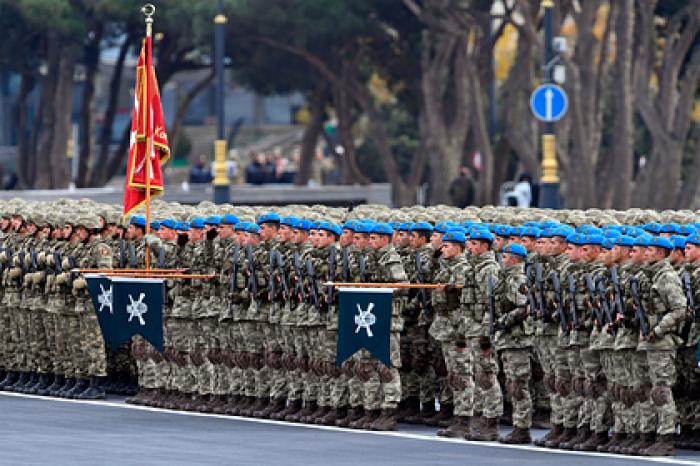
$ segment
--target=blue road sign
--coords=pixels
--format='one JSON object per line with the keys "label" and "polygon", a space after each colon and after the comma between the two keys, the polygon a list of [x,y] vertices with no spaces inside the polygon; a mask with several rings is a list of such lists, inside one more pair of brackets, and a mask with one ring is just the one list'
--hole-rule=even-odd
{"label": "blue road sign", "polygon": [[564,89],[557,85],[553,84],[544,84],[535,89],[531,95],[530,104],[531,109],[535,117],[539,120],[545,122],[555,122],[562,118],[566,113],[568,106],[568,99]]}

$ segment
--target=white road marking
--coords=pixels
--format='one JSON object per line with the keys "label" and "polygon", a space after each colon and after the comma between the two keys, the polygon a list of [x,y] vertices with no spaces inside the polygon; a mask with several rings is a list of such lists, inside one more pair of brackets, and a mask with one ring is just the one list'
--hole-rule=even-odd
{"label": "white road marking", "polygon": [[333,427],[245,417],[172,410],[142,406],[132,405],[121,402],[98,400],[79,400],[58,398],[7,392],[0,392],[0,396],[4,396],[35,399],[47,401],[79,404],[154,412],[164,414],[194,417],[214,418],[228,420],[281,426],[292,428],[312,429],[332,432],[391,437],[404,439],[457,444],[467,447],[486,447],[500,449],[511,449],[557,455],[582,456],[589,457],[610,458],[619,460],[648,462],[665,464],[700,465],[700,458],[696,461],[671,457],[648,457],[620,455],[607,453],[570,451],[544,448],[531,445],[508,445],[495,442],[472,442],[464,440],[397,431],[391,432],[382,432]]}

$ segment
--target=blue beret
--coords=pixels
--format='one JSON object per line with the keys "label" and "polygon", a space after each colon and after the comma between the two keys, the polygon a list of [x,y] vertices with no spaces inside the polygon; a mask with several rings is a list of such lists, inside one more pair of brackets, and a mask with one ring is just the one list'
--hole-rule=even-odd
{"label": "blue beret", "polygon": [[434,230],[440,233],[445,233],[450,229],[453,227],[447,222],[441,222],[435,226]]}
{"label": "blue beret", "polygon": [[245,228],[246,232],[255,234],[259,234],[260,229],[258,224],[249,221]]}
{"label": "blue beret", "polygon": [[540,224],[540,228],[550,228],[548,229],[555,228],[561,226],[558,222],[550,220],[548,221],[543,222]]}
{"label": "blue beret", "polygon": [[220,216],[210,216],[205,219],[205,224],[208,225],[216,225],[218,226],[221,222],[222,217]]}
{"label": "blue beret", "polygon": [[696,231],[696,227],[693,225],[688,224],[684,225],[680,225],[678,231],[679,234],[687,235],[691,235],[692,234]]}
{"label": "blue beret", "polygon": [[616,238],[622,235],[622,234],[619,230],[613,229],[609,229],[604,232],[604,236],[607,238]]}
{"label": "blue beret", "polygon": [[507,237],[510,236],[511,227],[508,225],[495,225],[494,228],[494,233],[499,236]]}
{"label": "blue beret", "polygon": [[354,220],[348,220],[343,224],[342,228],[350,230],[355,231],[356,226],[358,222]]}
{"label": "blue beret", "polygon": [[432,232],[434,229],[433,225],[427,222],[417,222],[412,225],[411,230],[411,231],[415,231]]}
{"label": "blue beret", "polygon": [[174,229],[176,228],[178,222],[173,219],[167,219],[160,221],[160,226],[169,228]]}
{"label": "blue beret", "polygon": [[331,223],[331,231],[337,235],[337,236],[341,236],[342,234],[342,228],[340,225],[333,223]]}
{"label": "blue beret", "polygon": [[374,223],[369,223],[361,222],[356,225],[355,230],[356,233],[370,234],[374,227]]}
{"label": "blue beret", "polygon": [[551,237],[558,237],[566,239],[571,235],[574,234],[574,230],[571,227],[564,225],[560,226],[551,230]]}
{"label": "blue beret", "polygon": [[457,229],[452,229],[445,233],[442,238],[442,241],[447,242],[454,242],[463,244],[466,240],[465,234],[461,231]]}
{"label": "blue beret", "polygon": [[546,228],[540,231],[540,238],[551,238],[553,235],[553,229],[551,228]]}
{"label": "blue beret", "polygon": [[310,230],[313,226],[313,222],[307,219],[302,219],[298,224],[293,227],[293,229],[297,229],[299,230],[306,231]]}
{"label": "blue beret", "polygon": [[686,241],[686,237],[678,235],[676,235],[669,238],[672,242],[675,249],[685,249]]}
{"label": "blue beret", "polygon": [[226,214],[222,217],[221,222],[221,224],[228,225],[236,225],[240,223],[240,219],[235,215],[231,214]]}
{"label": "blue beret", "polygon": [[401,224],[400,222],[395,221],[387,223],[393,228],[391,229],[397,230]]}
{"label": "blue beret", "polygon": [[160,229],[160,222],[158,221],[152,221],[150,225],[151,229],[156,230],[156,231]]}
{"label": "blue beret", "polygon": [[568,243],[576,245],[583,245],[582,240],[584,236],[582,234],[578,233],[574,233],[570,235],[566,237],[566,239]]}
{"label": "blue beret", "polygon": [[531,226],[526,228],[521,228],[521,237],[524,236],[528,237],[539,238],[541,231],[540,229],[536,227]]}
{"label": "blue beret", "polygon": [[178,222],[176,225],[175,229],[179,231],[189,231],[190,227],[190,226],[189,222]]}
{"label": "blue beret", "polygon": [[700,233],[696,233],[691,235],[686,238],[686,244],[692,244],[698,246],[700,246]]}
{"label": "blue beret", "polygon": [[590,245],[596,245],[601,246],[605,238],[601,235],[597,234],[586,234],[581,241],[581,244]]}
{"label": "blue beret", "polygon": [[503,253],[513,254],[521,257],[526,258],[528,254],[524,246],[516,243],[510,243],[502,249]]}
{"label": "blue beret", "polygon": [[487,230],[483,229],[474,229],[470,232],[469,237],[469,239],[478,240],[485,240],[491,242],[494,240],[494,236]]}
{"label": "blue beret", "polygon": [[195,218],[190,221],[190,228],[192,228],[201,229],[205,227],[205,219],[203,218]]}
{"label": "blue beret", "polygon": [[660,225],[660,232],[667,233],[679,233],[680,225],[673,223],[669,223],[665,224]]}
{"label": "blue beret", "polygon": [[301,220],[297,217],[293,216],[287,216],[289,217],[285,217],[280,220],[280,225],[285,225],[291,228],[295,228]]}
{"label": "blue beret", "polygon": [[643,225],[643,229],[649,232],[656,233],[660,233],[663,226],[659,223],[649,223],[645,225]]}
{"label": "blue beret", "polygon": [[278,214],[274,213],[267,213],[259,217],[257,222],[258,224],[271,223],[279,223],[280,221],[280,217]]}
{"label": "blue beret", "polygon": [[650,235],[647,234],[643,234],[638,236],[635,238],[635,246],[640,246],[645,247],[650,246],[650,244],[653,240],[654,237]]}
{"label": "blue beret", "polygon": [[615,243],[614,239],[609,238],[605,238],[607,239],[604,239],[601,245],[604,248],[609,250],[613,249]]}
{"label": "blue beret", "polygon": [[130,219],[130,224],[146,228],[146,218],[141,216],[131,216]]}
{"label": "blue beret", "polygon": [[514,226],[516,227],[511,227],[510,232],[509,231],[510,236],[521,236],[523,228],[524,227],[518,226]]}
{"label": "blue beret", "polygon": [[250,222],[241,222],[237,224],[236,224],[234,228],[235,231],[245,231]]}
{"label": "blue beret", "polygon": [[371,234],[392,235],[394,232],[394,230],[390,224],[386,223],[378,223],[374,225],[374,226],[371,230]]}
{"label": "blue beret", "polygon": [[410,231],[412,223],[408,222],[406,223],[401,223],[395,228],[399,231]]}
{"label": "blue beret", "polygon": [[674,249],[674,245],[672,241],[667,238],[663,237],[654,237],[650,242],[649,246],[659,247],[667,249]]}
{"label": "blue beret", "polygon": [[635,238],[630,236],[623,235],[618,237],[615,240],[615,244],[621,246],[630,247],[634,245],[635,243]]}
{"label": "blue beret", "polygon": [[323,222],[319,222],[318,229],[328,231],[337,235],[340,235],[342,232],[341,228],[337,225],[333,223],[326,221],[321,221]]}

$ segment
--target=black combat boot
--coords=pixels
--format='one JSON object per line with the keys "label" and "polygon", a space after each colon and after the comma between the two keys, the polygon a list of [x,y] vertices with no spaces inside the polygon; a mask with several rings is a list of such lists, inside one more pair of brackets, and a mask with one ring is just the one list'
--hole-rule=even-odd
{"label": "black combat boot", "polygon": [[29,380],[29,373],[24,371],[20,371],[15,383],[7,387],[7,391],[17,392],[19,393],[22,388],[26,385]]}
{"label": "black combat boot", "polygon": [[74,388],[77,381],[77,379],[73,377],[66,377],[64,384],[55,391],[51,393],[52,396],[66,398],[68,392]]}
{"label": "black combat boot", "polygon": [[39,379],[39,384],[35,387],[37,395],[44,396],[48,396],[49,392],[49,388],[52,384],[56,377],[52,374],[40,374]]}
{"label": "black combat boot", "polygon": [[421,404],[422,408],[419,412],[414,415],[408,415],[404,420],[405,423],[412,424],[424,424],[425,419],[430,419],[436,415],[435,404],[434,400],[429,402]]}
{"label": "black combat boot", "polygon": [[302,400],[300,399],[288,401],[287,405],[280,411],[271,414],[270,419],[276,420],[283,421],[287,416],[292,415],[298,412],[302,409]]}
{"label": "black combat boot", "polygon": [[6,375],[0,383],[0,391],[9,391],[8,387],[9,387],[16,383],[19,376],[19,373],[15,371],[8,371]]}
{"label": "black combat boot", "polygon": [[81,394],[83,392],[88,388],[90,383],[89,379],[82,378],[77,379],[74,387],[70,390],[65,393],[65,397],[75,399],[77,395]]}
{"label": "black combat boot", "polygon": [[26,383],[22,386],[18,388],[17,392],[27,394],[31,394],[31,390],[32,390],[34,386],[38,384],[38,373],[32,370],[29,374],[29,378]]}
{"label": "black combat boot", "polygon": [[80,393],[76,393],[74,398],[78,399],[89,400],[94,400],[105,399],[106,395],[105,390],[102,385],[103,381],[103,378],[94,376],[90,377],[89,385],[87,389]]}

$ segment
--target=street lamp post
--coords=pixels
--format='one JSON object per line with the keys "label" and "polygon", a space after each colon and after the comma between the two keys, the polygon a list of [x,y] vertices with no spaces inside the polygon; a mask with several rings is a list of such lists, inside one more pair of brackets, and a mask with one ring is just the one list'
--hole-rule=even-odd
{"label": "street lamp post", "polygon": [[217,74],[216,104],[217,108],[217,138],[214,144],[214,185],[213,202],[219,204],[224,203],[228,203],[230,199],[230,184],[226,168],[226,161],[227,143],[225,137],[225,76],[224,69],[225,39],[225,27],[227,19],[224,13],[224,9],[223,0],[218,0],[218,14],[214,17],[215,31],[215,57],[214,64]]}
{"label": "street lamp post", "polygon": [[[540,188],[539,206],[543,208],[551,208],[556,209],[560,208],[560,183],[558,175],[558,171],[556,153],[556,140],[554,130],[554,126],[552,122],[546,122],[544,132],[542,138],[542,172]],[[553,42],[552,19],[552,10],[554,6],[553,0],[542,0],[542,6],[544,10],[544,74],[543,79],[545,83],[553,83],[552,65],[553,53],[552,46]]]}

